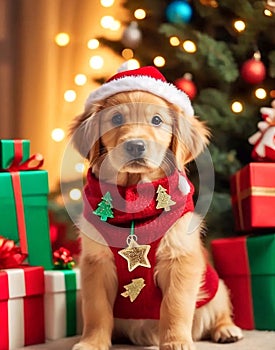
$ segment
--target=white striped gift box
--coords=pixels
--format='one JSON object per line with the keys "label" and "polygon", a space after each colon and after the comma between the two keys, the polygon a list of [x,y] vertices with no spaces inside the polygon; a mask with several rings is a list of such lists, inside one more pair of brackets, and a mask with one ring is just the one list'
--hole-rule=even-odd
{"label": "white striped gift box", "polygon": [[80,272],[78,268],[71,270],[60,270],[46,271],[44,272],[45,278],[45,325],[46,339],[53,340],[82,333],[81,303],[80,288]]}

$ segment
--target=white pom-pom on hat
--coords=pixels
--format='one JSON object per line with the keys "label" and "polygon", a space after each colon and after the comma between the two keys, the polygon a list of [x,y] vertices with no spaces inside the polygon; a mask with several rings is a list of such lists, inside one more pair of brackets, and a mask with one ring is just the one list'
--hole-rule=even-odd
{"label": "white pom-pom on hat", "polygon": [[142,91],[149,92],[164,99],[170,103],[176,105],[188,116],[194,116],[194,111],[189,98],[185,93],[172,84],[167,82],[164,76],[153,66],[148,66],[130,70],[122,70],[113,76],[105,83],[96,90],[91,93],[85,103],[85,111],[89,110],[92,105],[113,95],[121,92],[134,91]]}

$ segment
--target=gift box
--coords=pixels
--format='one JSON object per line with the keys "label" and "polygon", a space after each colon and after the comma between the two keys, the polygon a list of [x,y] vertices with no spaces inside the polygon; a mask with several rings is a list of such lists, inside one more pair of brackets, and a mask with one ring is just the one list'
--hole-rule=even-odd
{"label": "gift box", "polygon": [[[31,157],[22,164],[19,159],[25,159],[24,150],[24,141],[20,144],[20,140],[16,140],[14,146],[16,150],[16,160],[6,171],[0,172],[0,211],[1,215],[0,226],[0,230],[1,234],[19,244],[23,254],[27,255],[28,263],[33,266],[37,265],[41,265],[46,269],[52,269],[53,265],[52,260],[52,253],[49,235],[48,202],[48,173],[43,170],[36,170],[39,166],[29,164],[34,160],[35,156]],[[2,142],[2,153],[6,153],[6,142]],[[17,156],[21,151],[21,157]]]}
{"label": "gift box", "polygon": [[81,301],[80,288],[80,273],[78,268],[71,270],[63,270],[45,271],[45,327],[46,339],[53,340],[82,333]]}
{"label": "gift box", "polygon": [[275,201],[275,163],[250,163],[231,177],[231,193],[233,212],[235,220],[235,226],[237,231],[249,231],[254,229],[267,228],[275,228],[275,217],[274,213]]}
{"label": "gift box", "polygon": [[16,349],[24,346],[42,343],[45,341],[44,318],[44,275],[42,267],[22,267],[24,268],[5,269],[0,271],[0,319],[1,323],[0,332],[0,350]]}
{"label": "gift box", "polygon": [[270,235],[254,236],[247,236],[213,240],[211,243],[214,263],[219,275],[224,281],[229,289],[233,306],[234,318],[237,325],[244,329],[275,330],[275,233]]}
{"label": "gift box", "polygon": [[[24,162],[28,160],[30,156],[30,141],[28,140],[0,140],[0,169],[8,169],[12,163],[16,160],[20,163]],[[19,147],[22,147],[22,151],[18,147],[19,151],[20,152],[17,152],[17,148],[15,147],[15,143],[22,144]]]}

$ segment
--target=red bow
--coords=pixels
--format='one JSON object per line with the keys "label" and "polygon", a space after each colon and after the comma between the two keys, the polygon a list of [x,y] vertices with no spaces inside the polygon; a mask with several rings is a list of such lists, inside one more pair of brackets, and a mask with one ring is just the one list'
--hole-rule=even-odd
{"label": "red bow", "polygon": [[10,165],[8,169],[5,169],[9,171],[9,172],[18,171],[35,170],[40,168],[43,164],[44,160],[42,155],[38,153],[33,155],[28,159],[25,161],[21,163],[22,158],[20,157],[15,157],[13,161]]}
{"label": "red bow", "polygon": [[15,245],[15,241],[7,239],[1,236],[0,237],[0,269],[12,268],[17,267],[22,264],[22,263],[28,255],[22,253],[21,248]]}
{"label": "red bow", "polygon": [[69,250],[63,247],[60,247],[60,248],[55,251],[54,251],[53,255],[54,261],[54,266],[58,269],[71,269],[75,266],[75,262],[73,259]]}

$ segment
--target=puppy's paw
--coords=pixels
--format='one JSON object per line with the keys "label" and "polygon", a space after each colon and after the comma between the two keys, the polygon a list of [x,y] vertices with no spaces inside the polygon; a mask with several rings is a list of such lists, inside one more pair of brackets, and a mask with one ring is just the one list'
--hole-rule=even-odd
{"label": "puppy's paw", "polygon": [[222,325],[218,327],[214,330],[212,334],[212,338],[215,342],[222,343],[230,343],[235,342],[243,338],[243,334],[240,328],[233,324],[230,324],[226,325]]}
{"label": "puppy's paw", "polygon": [[165,343],[161,345],[160,346],[160,350],[196,350],[195,344],[192,342],[171,342],[169,343]]}
{"label": "puppy's paw", "polygon": [[86,343],[81,341],[73,346],[72,350],[109,350],[109,346],[101,345],[94,345]]}
{"label": "puppy's paw", "polygon": [[72,349],[73,350],[94,350],[94,347],[89,345],[89,344],[82,342],[78,342],[80,343],[75,344]]}

